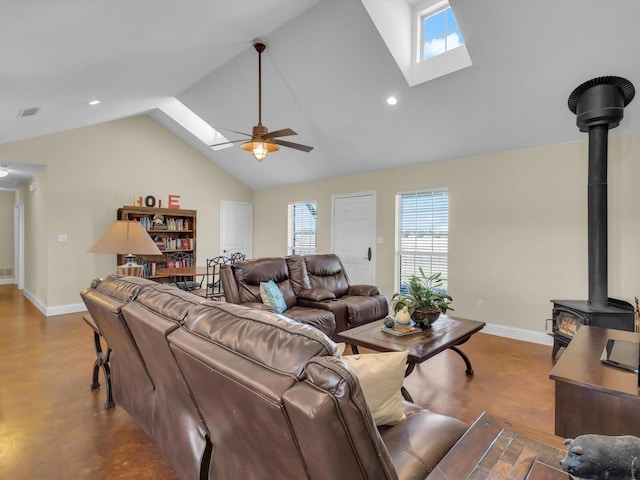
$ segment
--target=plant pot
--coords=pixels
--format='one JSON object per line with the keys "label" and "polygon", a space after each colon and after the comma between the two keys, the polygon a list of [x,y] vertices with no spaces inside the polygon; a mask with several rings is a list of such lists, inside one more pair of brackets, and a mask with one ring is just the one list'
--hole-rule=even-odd
{"label": "plant pot", "polygon": [[441,313],[442,312],[437,311],[433,311],[431,312],[427,312],[426,317],[429,321],[430,323],[434,323],[439,317]]}
{"label": "plant pot", "polygon": [[413,318],[419,328],[430,328],[431,324],[437,320],[440,315],[440,311],[431,311],[425,312],[421,310],[415,310],[413,314]]}

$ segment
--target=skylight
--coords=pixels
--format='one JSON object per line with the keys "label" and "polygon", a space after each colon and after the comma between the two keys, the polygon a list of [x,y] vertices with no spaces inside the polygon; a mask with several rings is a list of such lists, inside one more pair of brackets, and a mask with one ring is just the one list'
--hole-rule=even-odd
{"label": "skylight", "polygon": [[[212,127],[200,117],[174,97],[170,102],[158,108],[164,113],[201,141],[207,145],[219,144],[228,141],[223,135]],[[230,147],[234,144],[228,143],[212,148],[216,150]]]}
{"label": "skylight", "polygon": [[450,6],[445,6],[435,13],[430,12],[421,16],[422,34],[422,50],[421,60],[423,61],[452,50],[464,44],[464,40],[453,12]]}
{"label": "skylight", "polygon": [[[465,20],[459,15],[457,19],[447,0],[361,0],[372,20],[409,85],[413,86],[457,71],[473,65],[463,38],[464,22],[461,27],[457,20]],[[465,6],[465,2],[459,2],[461,9]]]}

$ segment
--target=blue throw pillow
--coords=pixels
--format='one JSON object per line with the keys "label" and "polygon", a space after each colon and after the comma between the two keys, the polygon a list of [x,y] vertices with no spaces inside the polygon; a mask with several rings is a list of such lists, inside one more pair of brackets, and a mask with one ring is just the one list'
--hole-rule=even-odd
{"label": "blue throw pillow", "polygon": [[277,312],[282,313],[288,309],[282,293],[276,283],[272,279],[268,282],[260,282],[260,295],[263,302]]}

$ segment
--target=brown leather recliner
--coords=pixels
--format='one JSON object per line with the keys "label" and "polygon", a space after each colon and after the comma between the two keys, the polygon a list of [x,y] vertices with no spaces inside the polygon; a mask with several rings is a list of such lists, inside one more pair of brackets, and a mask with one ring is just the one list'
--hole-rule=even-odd
{"label": "brown leather recliner", "polygon": [[174,469],[180,478],[185,480],[200,479],[202,472],[208,470],[210,445],[208,433],[183,377],[178,368],[165,336],[180,328],[180,324],[191,310],[199,305],[204,299],[172,286],[154,283],[141,291],[134,302],[129,303],[122,308],[124,318],[146,363],[150,375],[155,386],[155,393],[151,411],[152,416],[151,437],[157,449]]}
{"label": "brown leather recliner", "polygon": [[110,275],[103,280],[99,279],[94,280],[91,286],[80,293],[89,313],[112,351],[110,358],[111,378],[113,397],[116,404],[124,409],[150,437],[154,396],[154,386],[147,370],[145,361],[122,315],[121,309],[127,303],[134,300],[144,286],[157,285],[153,281],[138,277],[127,277],[120,275]]}
{"label": "brown leather recliner", "polygon": [[229,304],[208,302],[190,310],[182,327],[171,331],[166,337],[209,430],[213,446],[208,479],[239,478],[292,480],[381,479],[423,480],[467,429],[465,424],[454,418],[434,413],[409,403],[404,403],[406,418],[396,425],[377,428],[356,378],[338,356],[335,344],[318,330],[271,312]]}
{"label": "brown leather recliner", "polygon": [[321,254],[319,255],[291,256],[287,258],[294,288],[300,306],[330,310],[335,315],[336,323],[336,331],[341,331],[384,318],[389,314],[389,303],[387,297],[380,294],[378,287],[369,285],[350,285],[348,277],[340,258],[334,254]]}
{"label": "brown leather recliner", "polygon": [[389,305],[387,297],[380,294],[378,287],[367,285],[349,285],[348,277],[338,256],[331,254],[264,258],[243,261],[222,267],[220,277],[227,302],[246,305],[255,308],[269,309],[262,302],[259,291],[260,283],[272,280],[277,284],[282,292],[288,308],[283,315],[313,326],[332,337],[338,332],[383,318],[389,314]]}
{"label": "brown leather recliner", "polygon": [[311,325],[331,337],[336,331],[335,316],[325,308],[307,307],[301,307],[298,303],[291,281],[287,261],[282,257],[272,257],[238,262],[235,264],[222,266],[220,275],[225,298],[227,302],[238,304],[260,309],[270,309],[262,301],[260,294],[260,283],[272,280],[277,284],[283,295],[287,308],[283,315],[305,324]]}

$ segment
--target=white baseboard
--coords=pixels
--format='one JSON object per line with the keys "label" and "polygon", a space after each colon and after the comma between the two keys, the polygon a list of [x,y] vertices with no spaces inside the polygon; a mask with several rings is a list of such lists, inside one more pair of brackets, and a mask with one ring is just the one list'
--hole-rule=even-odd
{"label": "white baseboard", "polygon": [[546,334],[547,333],[533,331],[500,325],[487,323],[485,327],[479,332],[509,338],[534,343],[552,346],[553,344],[553,338]]}
{"label": "white baseboard", "polygon": [[[545,333],[528,330],[500,325],[488,323],[480,332],[484,333],[534,343],[553,346],[553,339]],[[25,289],[23,294],[46,316],[51,316],[86,311],[86,306],[82,303],[48,307],[29,291]]]}
{"label": "white baseboard", "polygon": [[72,304],[48,307],[38,298],[26,289],[23,292],[24,296],[40,310],[46,317],[57,315],[81,312],[86,310],[84,303]]}
{"label": "white baseboard", "polygon": [[8,285],[15,284],[15,278],[9,277],[7,278],[0,278],[0,285]]}
{"label": "white baseboard", "polygon": [[82,302],[77,304],[61,305],[59,306],[47,307],[45,315],[48,316],[60,315],[65,314],[81,312],[87,310],[86,306]]}
{"label": "white baseboard", "polygon": [[23,295],[33,304],[45,315],[46,315],[46,306],[42,301],[41,303],[40,299],[27,289],[25,288],[23,291]]}

